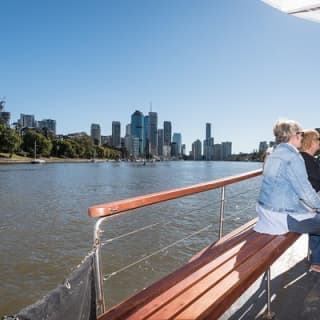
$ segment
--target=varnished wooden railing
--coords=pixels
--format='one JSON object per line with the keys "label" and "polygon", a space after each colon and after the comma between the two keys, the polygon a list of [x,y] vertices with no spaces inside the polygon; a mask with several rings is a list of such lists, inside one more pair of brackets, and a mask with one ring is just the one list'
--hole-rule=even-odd
{"label": "varnished wooden railing", "polygon": [[219,188],[258,176],[262,174],[262,169],[258,169],[253,171],[225,178],[219,179],[213,181],[186,187],[155,193],[145,195],[131,198],[103,204],[93,206],[88,209],[89,216],[94,217],[102,217],[116,214],[122,212],[139,208],[146,206],[152,205],[157,203],[175,199]]}

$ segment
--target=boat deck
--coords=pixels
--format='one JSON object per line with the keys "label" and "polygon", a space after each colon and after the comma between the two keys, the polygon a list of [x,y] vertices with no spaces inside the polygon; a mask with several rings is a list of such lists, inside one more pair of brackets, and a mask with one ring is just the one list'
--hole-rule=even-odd
{"label": "boat deck", "polygon": [[[306,258],[307,248],[307,235],[303,235],[296,243],[283,254],[271,268],[271,295],[272,297],[271,310],[275,314],[273,319],[286,320],[298,319],[301,320],[315,320],[320,318],[320,273],[309,271],[309,263]],[[260,277],[251,288],[249,288],[229,310],[224,315],[219,318],[222,320],[257,319],[262,320],[264,311],[266,310],[266,287],[264,278]]]}

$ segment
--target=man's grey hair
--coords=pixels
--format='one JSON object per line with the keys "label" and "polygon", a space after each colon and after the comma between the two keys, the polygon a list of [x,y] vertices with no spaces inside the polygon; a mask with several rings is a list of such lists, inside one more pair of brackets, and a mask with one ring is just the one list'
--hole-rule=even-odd
{"label": "man's grey hair", "polygon": [[289,141],[290,137],[296,135],[297,133],[302,131],[302,127],[301,126],[298,122],[291,120],[277,120],[273,127],[273,131],[275,138],[275,140],[276,144],[283,143],[285,143]]}

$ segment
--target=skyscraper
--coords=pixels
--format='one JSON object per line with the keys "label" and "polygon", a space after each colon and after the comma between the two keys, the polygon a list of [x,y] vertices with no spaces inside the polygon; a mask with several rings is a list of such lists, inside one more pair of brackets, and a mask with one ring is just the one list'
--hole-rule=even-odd
{"label": "skyscraper", "polygon": [[0,125],[2,125],[2,124],[8,127],[10,126],[10,112],[7,112],[3,111],[4,109],[5,100],[0,100]]}
{"label": "skyscraper", "polygon": [[119,121],[112,121],[112,145],[113,147],[120,148],[121,146],[121,125]]}
{"label": "skyscraper", "polygon": [[44,119],[40,121],[38,121],[38,126],[40,129],[44,129],[45,128],[52,132],[52,133],[56,134],[56,121],[51,119]]}
{"label": "skyscraper", "polygon": [[192,143],[192,156],[193,160],[202,160],[202,155],[201,157],[202,150],[201,146],[201,142],[199,139],[197,140],[196,141]]}
{"label": "skyscraper", "polygon": [[91,136],[92,140],[95,145],[100,145],[101,143],[101,129],[99,124],[91,124]]}
{"label": "skyscraper", "polygon": [[139,139],[139,153],[140,155],[144,154],[144,135],[143,137],[144,131],[143,132],[144,124],[144,118],[143,113],[137,110],[131,115],[131,135]]}
{"label": "skyscraper", "polygon": [[144,143],[143,141],[144,149],[144,154],[145,154],[147,158],[151,152],[150,148],[149,131],[149,116],[148,115],[144,116],[144,127],[143,131]]}
{"label": "skyscraper", "polygon": [[149,112],[149,133],[148,137],[149,137],[150,148],[151,154],[156,155],[158,154],[157,144],[158,140],[157,138],[158,130],[158,117],[156,112]]}
{"label": "skyscraper", "polygon": [[36,127],[36,123],[34,115],[32,115],[20,114],[20,119],[18,121],[20,127],[23,128],[34,128]]}
{"label": "skyscraper", "polygon": [[163,156],[163,152],[164,140],[164,133],[163,135],[164,130],[162,129],[158,129],[158,154],[159,156]]}
{"label": "skyscraper", "polygon": [[211,125],[210,123],[206,123],[206,138],[204,141],[203,151],[204,153],[204,159],[207,161],[213,160],[213,150],[214,140],[211,136]]}
{"label": "skyscraper", "polygon": [[169,146],[171,145],[172,127],[171,122],[169,121],[164,121],[163,125],[164,135],[164,145]]}
{"label": "skyscraper", "polygon": [[174,132],[172,141],[175,145],[176,143],[176,149],[177,155],[175,156],[181,155],[181,148],[182,140],[181,133],[175,133]]}
{"label": "skyscraper", "polygon": [[230,142],[222,142],[222,159],[224,160],[228,160],[230,157],[232,153],[232,143]]}

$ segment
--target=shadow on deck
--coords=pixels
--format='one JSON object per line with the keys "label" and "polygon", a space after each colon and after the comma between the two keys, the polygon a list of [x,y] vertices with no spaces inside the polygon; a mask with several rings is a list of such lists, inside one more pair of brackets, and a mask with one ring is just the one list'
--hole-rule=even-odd
{"label": "shadow on deck", "polygon": [[[307,248],[307,236],[303,235],[296,243],[283,254],[271,268],[271,273],[272,277],[271,284],[271,294],[272,298],[271,311],[275,313],[274,320],[290,320],[294,319],[305,320],[316,320],[320,319],[320,273],[309,271],[309,263],[306,258]],[[264,319],[263,314],[266,309],[266,282],[263,277],[260,277],[251,288],[248,289],[239,299],[220,319],[225,320],[256,319],[260,320]]]}

